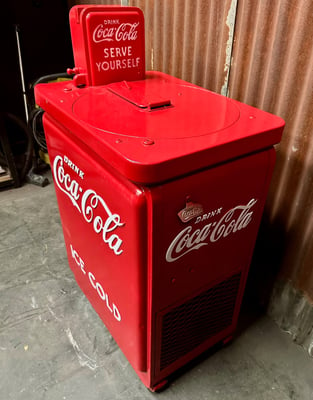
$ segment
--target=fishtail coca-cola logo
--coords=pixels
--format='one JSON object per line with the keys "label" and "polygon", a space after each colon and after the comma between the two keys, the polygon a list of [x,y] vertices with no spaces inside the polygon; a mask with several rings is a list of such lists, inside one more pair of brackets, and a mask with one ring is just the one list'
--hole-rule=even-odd
{"label": "fishtail coca-cola logo", "polygon": [[201,204],[197,204],[190,201],[190,199],[187,199],[186,203],[186,207],[179,212],[178,215],[181,221],[184,223],[188,222],[194,218],[203,214],[203,208]]}
{"label": "fishtail coca-cola logo", "polygon": [[252,208],[257,203],[257,199],[252,199],[245,205],[239,205],[229,210],[221,217],[219,221],[210,223],[198,229],[195,229],[190,225],[181,231],[174,239],[168,248],[166,255],[167,262],[174,262],[190,252],[198,249],[209,244],[209,242],[213,243],[219,240],[246,228],[252,220],[253,212]]}
{"label": "fishtail coca-cola logo", "polygon": [[123,242],[119,235],[113,232],[118,228],[124,226],[125,224],[121,222],[121,217],[116,213],[112,213],[103,198],[92,189],[88,189],[84,190],[76,180],[72,178],[70,174],[65,172],[64,165],[64,159],[68,160],[66,156],[62,157],[58,155],[54,160],[53,169],[55,182],[58,188],[67,196],[68,196],[74,206],[82,216],[87,223],[92,225],[93,231],[102,238],[103,242],[108,245],[115,255],[120,255],[123,251],[122,246]]}
{"label": "fishtail coca-cola logo", "polygon": [[134,23],[122,23],[117,27],[108,27],[103,24],[99,24],[95,29],[93,33],[93,42],[98,43],[105,41],[112,41],[114,40],[118,42],[123,41],[135,41],[138,36],[138,32],[137,27],[139,26],[139,22]]}

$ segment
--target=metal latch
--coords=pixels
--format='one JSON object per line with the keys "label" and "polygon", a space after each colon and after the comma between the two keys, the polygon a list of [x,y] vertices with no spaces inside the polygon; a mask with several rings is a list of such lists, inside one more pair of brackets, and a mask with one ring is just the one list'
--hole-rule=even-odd
{"label": "metal latch", "polygon": [[172,105],[170,100],[161,100],[153,103],[149,103],[148,107],[150,111],[151,111],[164,108],[165,107],[170,107]]}
{"label": "metal latch", "polygon": [[140,81],[130,82],[125,81],[111,84],[107,85],[107,89],[112,93],[127,101],[141,109],[148,111],[153,111],[171,107],[173,106],[170,99],[160,96],[155,87],[153,89],[146,84],[145,80]]}

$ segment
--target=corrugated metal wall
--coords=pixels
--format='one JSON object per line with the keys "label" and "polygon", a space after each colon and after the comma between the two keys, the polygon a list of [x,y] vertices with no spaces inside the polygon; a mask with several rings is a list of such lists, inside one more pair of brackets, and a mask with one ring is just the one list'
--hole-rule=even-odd
{"label": "corrugated metal wall", "polygon": [[95,2],[105,4],[110,3],[137,6],[144,10],[146,26],[146,51],[147,69],[160,70],[268,111],[277,114],[287,121],[282,143],[277,147],[277,164],[266,208],[264,242],[270,242],[264,247],[273,253],[266,255],[270,265],[278,269],[283,278],[290,279],[295,287],[304,291],[313,300],[313,184],[313,44],[313,2],[309,0],[125,0]]}
{"label": "corrugated metal wall", "polygon": [[235,8],[231,5],[237,3],[232,0],[219,1],[197,0],[130,0],[128,4],[142,8],[146,23],[146,57],[148,70],[159,70],[194,83],[214,91],[220,92],[227,78],[229,69],[226,50],[231,50],[229,46],[232,42],[229,38],[230,30],[226,22],[230,12],[233,10],[233,16],[235,16]]}
{"label": "corrugated metal wall", "polygon": [[267,214],[272,232],[280,232],[280,237],[272,237],[282,253],[280,259],[282,276],[292,281],[296,287],[305,291],[313,299],[313,134],[313,2],[308,0],[294,1],[289,0],[269,1],[239,0],[238,5],[232,66],[230,77],[230,96],[281,116],[286,120],[286,126],[282,142],[278,148],[277,165],[267,205]]}

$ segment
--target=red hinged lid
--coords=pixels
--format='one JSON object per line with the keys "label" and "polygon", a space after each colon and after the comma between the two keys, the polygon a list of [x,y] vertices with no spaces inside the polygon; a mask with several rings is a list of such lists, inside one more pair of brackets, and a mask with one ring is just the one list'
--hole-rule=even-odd
{"label": "red hinged lid", "polygon": [[120,80],[125,79],[130,81],[143,79],[145,74],[144,18],[141,9],[134,7],[130,7],[95,5],[79,5],[73,7],[70,11],[70,23],[75,66],[74,70],[68,70],[76,74],[74,82],[77,86],[86,85],[90,86],[101,85]]}
{"label": "red hinged lid", "polygon": [[76,100],[73,105],[73,113],[76,118],[100,132],[108,132],[133,138],[150,138],[154,140],[159,139],[163,140],[189,138],[212,134],[220,130],[224,130],[233,124],[239,119],[240,113],[238,107],[227,98],[186,83],[181,84],[165,79],[155,79],[155,74],[153,79],[148,79],[132,82],[118,82],[86,92],[85,95]]}
{"label": "red hinged lid", "polygon": [[53,118],[70,131],[76,140],[82,142],[129,179],[138,182],[150,184],[170,179],[272,146],[280,141],[284,123],[281,118],[238,102],[159,72],[148,72],[144,80],[130,82],[126,81],[109,84],[105,86],[78,88],[66,82],[37,85],[35,89],[37,103]]}
{"label": "red hinged lid", "polygon": [[[151,110],[163,107],[167,107],[171,106],[171,101],[169,97],[166,97],[167,93],[163,94],[160,86],[157,82],[151,80],[147,86],[145,81],[140,81],[133,83],[125,81],[109,84],[106,89],[115,94],[125,100],[135,105],[140,108],[145,109],[149,108]],[[157,83],[156,85],[153,84]]]}

